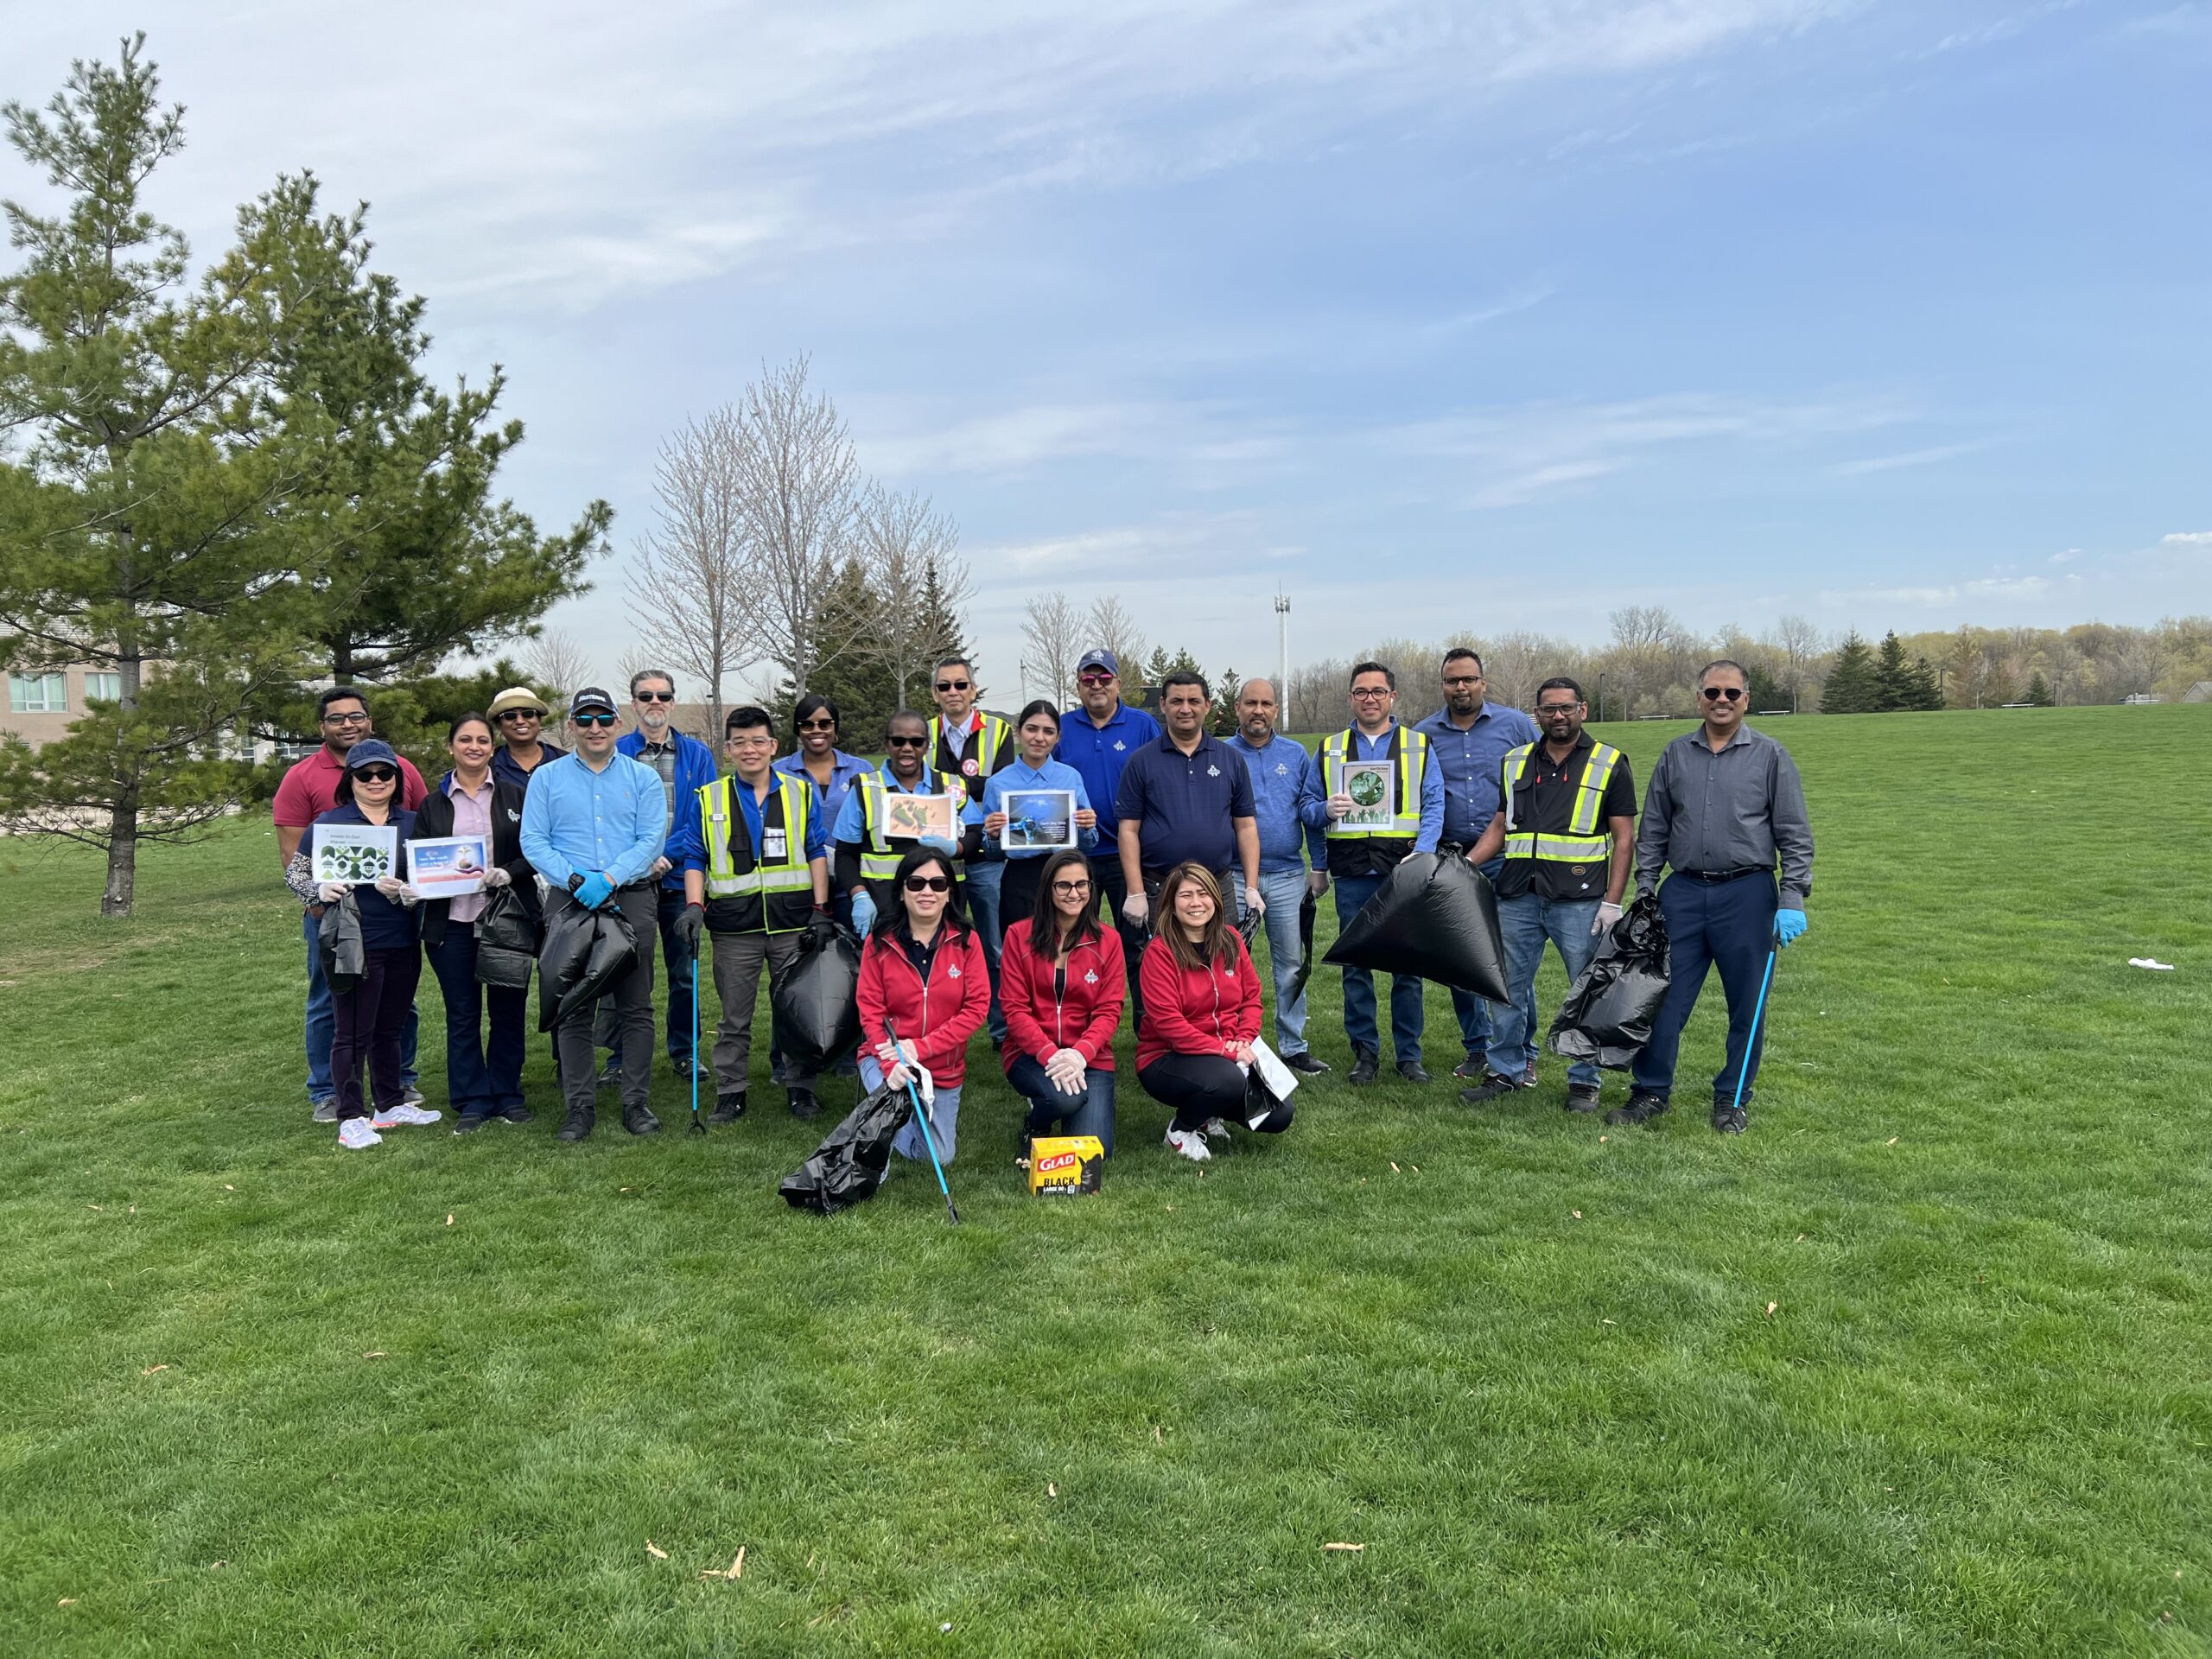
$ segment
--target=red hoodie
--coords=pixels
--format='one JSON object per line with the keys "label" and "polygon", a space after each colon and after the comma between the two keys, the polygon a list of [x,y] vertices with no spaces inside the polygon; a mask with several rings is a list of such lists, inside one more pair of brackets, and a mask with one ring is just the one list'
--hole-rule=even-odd
{"label": "red hoodie", "polygon": [[1054,969],[1037,957],[1030,944],[1033,918],[1023,918],[1007,930],[1001,947],[1000,996],[1008,1030],[1001,1059],[1008,1071],[1026,1053],[1044,1065],[1063,1046],[1082,1052],[1088,1067],[1115,1071],[1112,1041],[1126,1002],[1126,974],[1119,942],[1111,931],[1084,942],[1071,952],[1067,963],[1065,994],[1055,999]]}
{"label": "red hoodie", "polygon": [[861,1052],[872,1054],[884,1039],[887,1015],[896,1026],[899,1040],[914,1045],[918,1063],[930,1071],[936,1088],[957,1088],[963,1082],[966,1044],[987,1018],[990,990],[980,936],[972,929],[957,932],[948,925],[941,931],[926,986],[902,947],[891,938],[872,934],[863,946],[856,997],[862,1026]]}
{"label": "red hoodie", "polygon": [[1230,1056],[1235,1046],[1251,1044],[1260,1034],[1262,1014],[1261,989],[1255,968],[1241,937],[1232,932],[1236,954],[1232,966],[1186,971],[1177,962],[1165,938],[1154,937],[1145,949],[1139,969],[1143,1017],[1137,1048],[1137,1063],[1140,1069],[1170,1053]]}

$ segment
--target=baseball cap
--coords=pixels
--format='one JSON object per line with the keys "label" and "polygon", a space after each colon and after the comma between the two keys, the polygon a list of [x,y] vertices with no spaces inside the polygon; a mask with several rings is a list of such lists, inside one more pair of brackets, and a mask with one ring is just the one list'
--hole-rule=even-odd
{"label": "baseball cap", "polygon": [[1096,648],[1085,653],[1079,660],[1077,671],[1078,674],[1092,669],[1102,668],[1118,678],[1120,672],[1117,658],[1111,651],[1103,648]]}
{"label": "baseball cap", "polygon": [[347,752],[345,761],[346,769],[350,772],[358,771],[370,765],[380,763],[398,769],[398,758],[393,748],[383,740],[372,737],[358,742]]}
{"label": "baseball cap", "polygon": [[517,686],[501,691],[493,701],[487,711],[488,715],[494,720],[505,712],[520,709],[534,711],[542,718],[549,712],[543,699],[527,687]]}
{"label": "baseball cap", "polygon": [[588,685],[577,690],[571,698],[569,713],[571,719],[588,710],[613,714],[619,712],[613,698],[605,689]]}

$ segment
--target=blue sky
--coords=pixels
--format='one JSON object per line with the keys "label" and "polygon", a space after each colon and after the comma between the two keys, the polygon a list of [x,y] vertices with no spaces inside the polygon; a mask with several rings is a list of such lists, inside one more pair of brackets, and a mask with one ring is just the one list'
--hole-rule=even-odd
{"label": "blue sky", "polygon": [[448,372],[504,361],[530,435],[509,479],[521,505],[555,522],[594,494],[616,504],[618,549],[596,594],[555,613],[613,660],[631,627],[620,573],[649,516],[651,459],[664,431],[734,393],[761,364],[809,352],[873,470],[951,513],[983,589],[972,615],[987,679],[1011,693],[1021,599],[1040,587],[1121,594],[1154,637],[1249,672],[1274,660],[1275,587],[1292,594],[1294,655],[1343,654],[1372,636],[1535,629],[1596,639],[1614,605],[1659,602],[1706,630],[1801,611],[1829,629],[2122,620],[2211,609],[2212,4],[1832,0],[1471,0],[1457,5],[1205,0],[892,6],[58,6],[9,3],[0,93],[42,100],[79,56],[142,22],[193,134],[156,202],[212,253],[235,205],[282,169],[313,166],[338,202],[367,197],[382,265],[424,294]]}

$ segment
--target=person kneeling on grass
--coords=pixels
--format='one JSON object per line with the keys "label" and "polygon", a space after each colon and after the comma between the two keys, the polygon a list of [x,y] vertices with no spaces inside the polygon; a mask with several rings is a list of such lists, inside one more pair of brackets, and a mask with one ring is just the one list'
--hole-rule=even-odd
{"label": "person kneeling on grass", "polygon": [[1244,1122],[1258,1132],[1277,1134],[1288,1128],[1294,1114],[1288,1102],[1278,1103],[1255,1121],[1247,1119],[1247,1079],[1263,1015],[1258,976],[1241,935],[1228,921],[1219,887],[1210,871],[1188,861],[1169,871],[1160,887],[1160,925],[1141,959],[1140,982],[1143,1011],[1137,1049],[1138,1078],[1148,1095],[1175,1109],[1165,1143],[1194,1162],[1211,1158],[1208,1138],[1225,1139],[1230,1122]]}
{"label": "person kneeling on grass", "polygon": [[[406,842],[416,834],[416,814],[397,806],[401,774],[397,753],[380,740],[366,739],[353,746],[335,791],[336,807],[316,817],[315,825],[390,826],[396,830],[399,848],[397,868],[370,885],[315,884],[308,850],[296,851],[286,868],[287,882],[310,906],[334,905],[353,893],[359,918],[364,954],[364,971],[351,989],[333,993],[332,1071],[337,1104],[339,1144],[352,1150],[378,1144],[383,1129],[439,1122],[441,1113],[407,1104],[402,1074],[402,1039],[420,976],[422,962],[415,895],[399,873],[406,868]],[[375,1113],[364,1101],[361,1072],[365,1058],[369,1069]],[[304,847],[312,849],[315,830],[310,827]]]}
{"label": "person kneeling on grass", "polygon": [[1050,1135],[1057,1123],[1066,1135],[1096,1135],[1108,1156],[1112,1154],[1115,1116],[1113,1039],[1126,1001],[1126,975],[1118,938],[1109,938],[1095,918],[1090,857],[1078,849],[1063,849],[1047,861],[1037,887],[1037,911],[1008,927],[1001,950],[1001,1001],[1009,1031],[1002,1058],[1008,1080],[1029,1104],[1025,1135]]}
{"label": "person kneeling on grass", "polygon": [[[950,860],[939,851],[918,847],[903,857],[894,880],[899,902],[882,914],[863,946],[856,995],[862,1030],[860,1068],[863,1087],[871,1093],[884,1086],[904,1089],[918,1066],[929,1071],[935,1093],[928,1120],[939,1160],[952,1162],[967,1043],[986,1020],[991,995],[981,937],[969,921]],[[913,1160],[928,1157],[920,1124],[909,1122],[893,1141],[893,1150]],[[895,1048],[889,1038],[887,1022],[899,1032]]]}

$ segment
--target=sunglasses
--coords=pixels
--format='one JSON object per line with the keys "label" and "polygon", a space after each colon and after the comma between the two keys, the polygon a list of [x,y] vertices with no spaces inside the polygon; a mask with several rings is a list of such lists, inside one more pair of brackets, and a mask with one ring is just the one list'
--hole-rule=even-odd
{"label": "sunglasses", "polygon": [[836,731],[837,723],[835,720],[824,718],[798,722],[798,728],[802,731]]}
{"label": "sunglasses", "polygon": [[1091,883],[1087,880],[1075,881],[1056,881],[1052,884],[1052,890],[1056,895],[1070,897],[1079,896],[1091,891]]}
{"label": "sunglasses", "polygon": [[1745,694],[1744,689],[1739,687],[1706,687],[1700,689],[1700,696],[1709,701],[1726,700],[1732,702],[1740,700]]}
{"label": "sunglasses", "polygon": [[889,735],[886,740],[888,747],[900,748],[922,748],[927,747],[928,740],[926,735]]}
{"label": "sunglasses", "polygon": [[964,679],[957,681],[950,680],[939,680],[935,683],[935,689],[939,691],[949,691],[963,690],[970,689],[972,682]]}
{"label": "sunglasses", "polygon": [[388,766],[372,765],[354,772],[353,776],[357,783],[390,783],[395,781],[398,775],[396,769]]}
{"label": "sunglasses", "polygon": [[502,722],[526,720],[535,721],[543,720],[542,710],[514,709],[502,711],[496,718]]}
{"label": "sunglasses", "polygon": [[917,893],[925,891],[940,893],[947,893],[952,886],[950,879],[942,876],[925,876],[918,874],[908,877],[904,883],[906,891]]}
{"label": "sunglasses", "polygon": [[676,695],[671,691],[664,692],[640,691],[633,694],[634,700],[642,702],[673,702]]}
{"label": "sunglasses", "polygon": [[594,714],[582,714],[572,716],[574,722],[581,728],[611,728],[616,724],[618,717],[613,713],[598,713]]}
{"label": "sunglasses", "polygon": [[1078,677],[1078,683],[1084,686],[1096,688],[1112,684],[1117,677],[1106,674],[1086,674]]}

